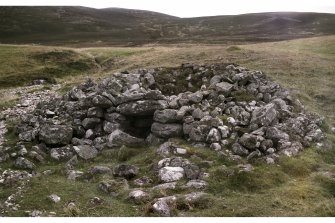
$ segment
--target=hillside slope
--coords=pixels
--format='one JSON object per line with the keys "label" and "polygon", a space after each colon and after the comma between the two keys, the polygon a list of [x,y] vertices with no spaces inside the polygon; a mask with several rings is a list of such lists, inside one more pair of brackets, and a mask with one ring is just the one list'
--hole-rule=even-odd
{"label": "hillside slope", "polygon": [[22,43],[53,44],[57,45],[66,44],[113,45],[134,45],[150,43],[173,43],[188,42],[195,43],[199,42],[204,43],[251,42],[281,40],[324,35],[335,34],[335,15],[322,13],[263,13],[226,16],[221,16],[190,18],[180,18],[149,11],[114,8],[100,9],[81,7],[0,7],[0,43]]}

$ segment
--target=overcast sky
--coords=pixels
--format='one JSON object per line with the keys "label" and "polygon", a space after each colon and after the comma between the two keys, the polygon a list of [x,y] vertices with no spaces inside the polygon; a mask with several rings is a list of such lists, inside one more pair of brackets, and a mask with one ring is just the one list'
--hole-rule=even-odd
{"label": "overcast sky", "polygon": [[43,0],[45,1],[37,0],[0,0],[0,5],[78,5],[96,8],[101,8],[116,7],[147,10],[159,12],[181,17],[213,16],[214,15],[229,15],[259,12],[288,11],[309,12],[322,12],[335,13],[335,0],[192,0],[114,0],[96,0],[92,1],[76,0]]}

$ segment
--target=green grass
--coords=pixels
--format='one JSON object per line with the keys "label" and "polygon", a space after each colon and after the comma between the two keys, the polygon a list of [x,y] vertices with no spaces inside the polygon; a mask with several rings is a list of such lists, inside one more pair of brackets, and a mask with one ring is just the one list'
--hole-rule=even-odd
{"label": "green grass", "polygon": [[0,110],[4,110],[8,108],[12,107],[17,104],[17,99],[5,99],[1,101],[0,102]]}
{"label": "green grass", "polygon": [[32,46],[1,45],[0,45],[0,62],[1,66],[0,75],[0,87],[3,88],[22,86],[31,84],[34,79],[44,79],[51,83],[55,83],[57,79],[75,75],[89,73],[97,67],[93,59],[84,54],[80,54],[70,49],[63,48]]}
{"label": "green grass", "polygon": [[[188,150],[188,154],[184,156],[201,167],[201,160],[212,160],[214,164],[205,168],[211,176],[205,180],[209,182],[209,188],[205,191],[208,195],[194,204],[189,204],[179,196],[177,203],[172,210],[173,216],[321,216],[333,216],[334,198],[334,179],[322,177],[319,173],[319,169],[333,167],[322,160],[326,154],[312,148],[301,152],[296,158],[280,158],[279,165],[268,165],[261,161],[253,161],[254,170],[250,172],[240,172],[235,163],[228,163],[217,156],[215,152],[208,149],[194,148],[184,141],[176,140],[181,145]],[[31,178],[26,190],[18,201],[22,208],[18,211],[9,211],[5,216],[25,216],[25,210],[43,210],[47,212],[55,211],[60,216],[156,216],[149,208],[153,199],[158,197],[189,193],[193,189],[179,189],[150,192],[150,200],[142,202],[133,202],[127,199],[127,192],[123,190],[119,197],[113,197],[99,190],[97,185],[103,180],[113,179],[112,175],[97,175],[93,176],[87,175],[76,181],[70,181],[66,179],[63,168],[64,164],[48,160],[45,166],[39,166],[37,170],[39,172],[49,169],[54,172],[50,175]],[[155,155],[155,147],[147,148],[129,148],[125,147],[121,149],[104,150],[98,157],[91,161],[82,161],[76,166],[76,170],[87,171],[94,165],[107,165],[112,167],[118,163],[127,163],[137,165],[140,169],[139,176],[148,176],[153,179],[155,185],[159,182],[153,170],[154,165],[161,159]],[[54,193],[61,197],[61,202],[56,204],[51,203],[47,196]],[[0,200],[4,199],[14,191],[5,186],[0,194]],[[89,202],[95,196],[103,199],[104,203],[100,205],[94,205]],[[74,202],[78,208],[74,211],[69,211],[66,205],[70,202]],[[129,181],[130,188],[136,187],[133,182]],[[177,185],[181,185],[187,182],[184,180]],[[219,167],[226,164],[226,168]],[[234,174],[228,174],[227,170]],[[146,191],[149,187],[143,187]]]}
{"label": "green grass", "polygon": [[79,50],[83,52],[84,52],[94,57],[95,61],[99,64],[103,66],[110,66],[110,64],[113,64],[114,60],[119,59],[120,59],[131,56],[136,54],[140,54],[148,51],[149,50],[138,48],[139,49],[133,48],[86,48],[86,49]]}

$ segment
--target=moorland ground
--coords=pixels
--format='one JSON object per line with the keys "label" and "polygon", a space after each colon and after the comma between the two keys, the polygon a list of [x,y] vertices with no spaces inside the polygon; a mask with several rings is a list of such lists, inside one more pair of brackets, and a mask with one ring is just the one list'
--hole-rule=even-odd
{"label": "moorland ground", "polygon": [[[335,172],[335,137],[329,132],[329,127],[335,125],[335,97],[333,91],[335,87],[335,36],[325,36],[321,37],[308,38],[276,42],[236,45],[184,44],[162,45],[152,44],[139,47],[114,47],[78,48],[25,45],[0,45],[0,93],[1,97],[0,108],[4,109],[15,104],[21,95],[7,95],[8,89],[24,86],[36,79],[45,79],[50,83],[60,83],[62,87],[58,92],[63,93],[88,78],[98,80],[111,75],[115,72],[140,68],[167,67],[178,66],[182,63],[235,63],[253,70],[260,70],[286,88],[305,105],[307,110],[318,113],[326,118],[324,130],[328,131],[332,149],[322,150],[313,147],[305,149],[295,158],[282,157],[277,165],[268,165],[258,161],[251,161],[255,168],[254,171],[227,178],[223,165],[233,168],[235,164],[221,159],[212,151],[193,148],[187,142],[179,141],[189,152],[205,159],[214,161],[215,165],[209,168],[209,173],[213,176],[209,180],[210,185],[207,191],[209,195],[195,206],[190,207],[183,201],[178,201],[173,213],[177,216],[335,216],[335,179],[328,175]],[[63,165],[49,160],[47,164],[37,168],[38,173],[48,169],[56,171],[52,175],[32,178],[27,188],[18,201],[22,208],[18,211],[11,211],[6,214],[12,216],[25,216],[25,210],[39,210],[54,211],[60,216],[141,216],[149,214],[148,203],[133,204],[125,201],[126,194],[117,200],[100,192],[97,187],[100,177],[95,177],[89,182],[81,181],[69,182],[62,173]],[[105,164],[112,165],[119,162],[131,163],[139,166],[143,175],[149,173],[152,164],[158,161],[153,147],[146,148],[127,148],[105,151],[94,160],[80,164],[79,169],[85,171],[97,164]],[[89,200],[97,195],[105,200],[105,204],[100,206],[90,206]],[[0,201],[5,200],[16,188],[7,186],[0,193]],[[64,198],[61,203],[51,204],[47,198],[52,192]],[[12,127],[7,134],[7,145],[14,146],[16,138]],[[181,191],[165,190],[151,196],[155,197],[175,194]],[[69,211],[66,207],[66,203],[72,200],[76,202],[77,209]],[[2,163],[1,168],[9,167],[10,163]],[[40,90],[47,89],[49,85],[43,85]]]}

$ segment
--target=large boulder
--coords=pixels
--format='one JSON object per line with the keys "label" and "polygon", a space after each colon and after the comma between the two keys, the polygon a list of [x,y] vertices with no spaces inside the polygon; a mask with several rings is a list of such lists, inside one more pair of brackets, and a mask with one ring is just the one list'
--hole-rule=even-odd
{"label": "large boulder", "polygon": [[246,111],[243,107],[239,106],[234,106],[229,109],[229,110],[232,116],[235,120],[237,120],[240,125],[244,125],[244,126],[249,124],[250,118],[250,113]]}
{"label": "large boulder", "polygon": [[120,165],[115,166],[113,170],[113,175],[117,177],[123,177],[127,179],[130,179],[138,175],[139,171],[139,168],[133,165],[124,164],[120,164]]}
{"label": "large boulder", "polygon": [[101,119],[100,118],[96,118],[96,117],[94,118],[85,118],[82,122],[82,126],[86,129],[94,129],[97,125],[101,123]]}
{"label": "large boulder", "polygon": [[102,118],[104,116],[104,112],[102,108],[98,107],[92,107],[88,109],[87,113],[87,117],[100,118]]}
{"label": "large boulder", "polygon": [[141,190],[137,189],[134,190],[133,190],[129,193],[128,197],[131,199],[135,200],[136,201],[146,200],[149,196],[149,194]]}
{"label": "large boulder", "polygon": [[124,115],[134,115],[132,116],[139,115],[151,115],[157,110],[165,109],[167,106],[167,102],[162,100],[142,100],[140,101],[134,101],[122,104],[117,107],[117,111]]}
{"label": "large boulder", "polygon": [[50,150],[50,154],[51,158],[52,158],[59,161],[71,159],[70,158],[74,156],[73,152],[73,148],[70,146],[63,146],[65,147],[55,148],[54,148]]}
{"label": "large boulder", "polygon": [[268,129],[267,127],[266,133],[266,137],[272,140],[272,141],[277,143],[277,142],[281,140],[286,141],[290,140],[289,139],[289,135],[286,133],[275,127],[269,127]]}
{"label": "large boulder", "polygon": [[188,95],[188,100],[193,103],[198,103],[202,101],[203,97],[203,93],[200,91],[198,91],[194,93]]}
{"label": "large boulder", "polygon": [[27,169],[32,170],[35,166],[32,162],[27,159],[22,157],[18,157],[15,161],[15,167],[22,169]]}
{"label": "large boulder", "polygon": [[177,198],[176,196],[167,196],[169,197],[164,197],[158,198],[155,202],[152,207],[155,213],[156,211],[160,216],[165,217],[170,217],[171,215],[171,208],[175,207]]}
{"label": "large boulder", "polygon": [[96,157],[98,153],[97,149],[91,146],[87,145],[78,145],[73,147],[74,150],[78,155],[80,157],[83,159],[87,160],[92,159]]}
{"label": "large boulder", "polygon": [[101,108],[109,108],[113,106],[113,102],[108,98],[104,96],[98,95],[96,96],[92,99],[92,101],[93,105]]}
{"label": "large boulder", "polygon": [[232,90],[234,85],[231,84],[227,82],[219,82],[221,83],[217,83],[215,86],[215,89],[220,93],[222,93],[226,95],[230,93]]}
{"label": "large boulder", "polygon": [[277,121],[278,112],[276,109],[276,108],[275,104],[271,103],[261,107],[256,108],[252,113],[252,115],[250,123],[253,124],[257,124],[261,126],[269,126],[273,124]]}
{"label": "large boulder", "polygon": [[184,175],[184,169],[181,167],[172,167],[166,166],[168,167],[164,167],[159,170],[159,177],[161,181],[166,182],[171,182],[180,180]]}
{"label": "large boulder", "polygon": [[165,109],[163,110],[159,110],[155,111],[154,116],[154,121],[162,123],[172,123],[178,121],[177,114],[177,110],[171,109]]}
{"label": "large boulder", "polygon": [[66,145],[70,143],[72,138],[73,133],[73,129],[69,126],[61,125],[45,125],[40,129],[39,136],[39,140],[43,142],[48,145]]}
{"label": "large boulder", "polygon": [[129,134],[118,129],[114,131],[108,136],[108,140],[107,144],[109,147],[120,146],[124,145],[127,146],[140,146],[144,144],[145,142],[145,140],[141,138],[139,138],[129,135]]}
{"label": "large boulder", "polygon": [[247,156],[249,153],[249,151],[241,145],[238,143],[234,143],[232,146],[232,152],[236,155],[243,156]]}
{"label": "large boulder", "polygon": [[239,139],[239,143],[246,148],[250,150],[255,150],[259,147],[261,143],[260,138],[262,138],[263,137],[251,134],[246,133]]}
{"label": "large boulder", "polygon": [[164,124],[156,122],[152,124],[151,129],[152,133],[155,135],[159,137],[166,138],[179,137],[183,135],[183,126],[180,124]]}
{"label": "large boulder", "polygon": [[217,142],[219,142],[221,139],[221,135],[218,129],[214,128],[212,128],[209,132],[208,137],[207,135],[206,141],[210,143]]}
{"label": "large boulder", "polygon": [[209,133],[210,129],[210,126],[204,125],[193,125],[189,133],[189,136],[192,141],[199,142],[205,142]]}

